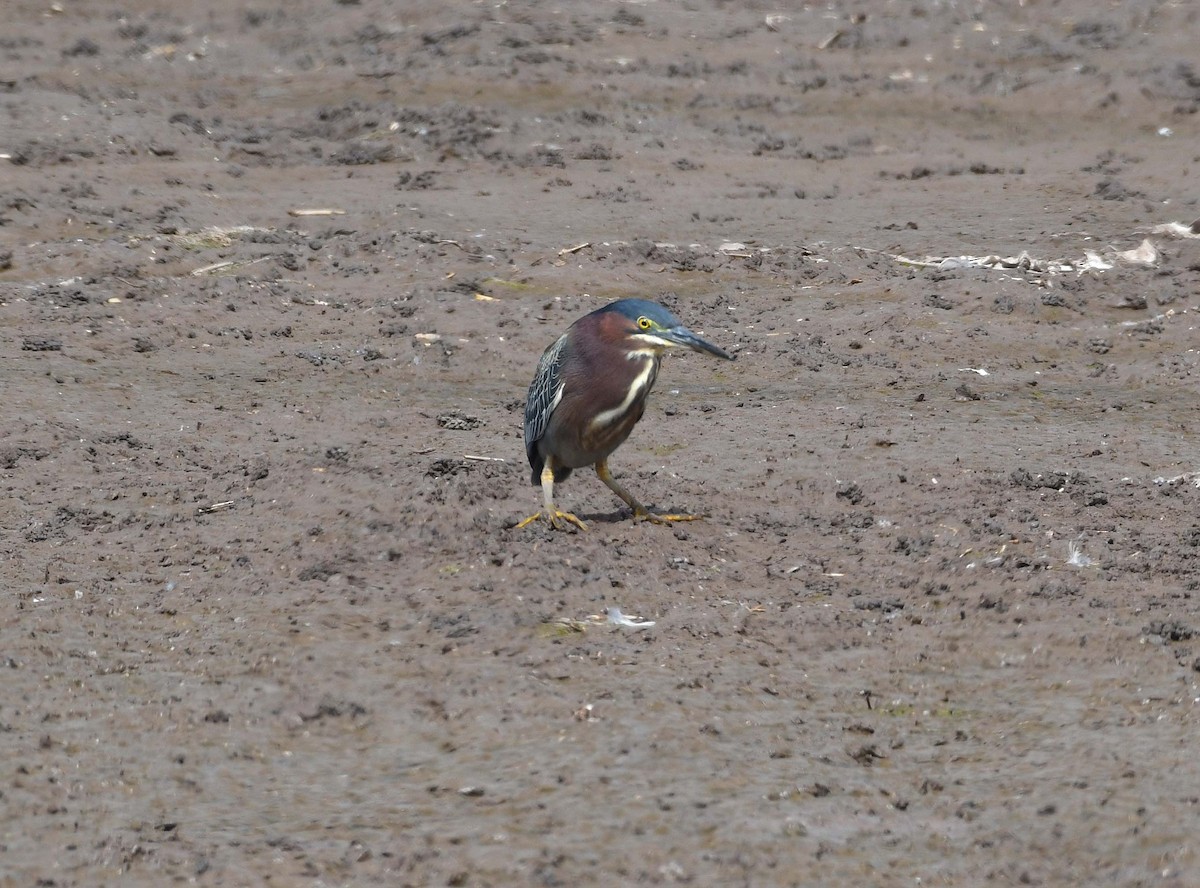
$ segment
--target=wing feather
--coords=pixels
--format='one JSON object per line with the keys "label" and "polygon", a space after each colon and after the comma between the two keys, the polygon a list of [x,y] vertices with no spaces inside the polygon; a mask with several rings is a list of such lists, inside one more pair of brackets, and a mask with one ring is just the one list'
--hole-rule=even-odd
{"label": "wing feather", "polygon": [[529,388],[525,408],[524,428],[527,456],[536,473],[540,471],[541,458],[538,454],[537,445],[547,429],[551,416],[563,397],[564,383],[560,372],[568,337],[564,334],[546,349],[540,360],[533,380]]}

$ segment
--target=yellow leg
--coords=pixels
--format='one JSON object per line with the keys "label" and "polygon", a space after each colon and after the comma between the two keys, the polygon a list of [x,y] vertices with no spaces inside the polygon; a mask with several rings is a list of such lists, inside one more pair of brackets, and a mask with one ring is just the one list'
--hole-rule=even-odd
{"label": "yellow leg", "polygon": [[541,482],[544,499],[544,509],[532,515],[515,525],[517,529],[524,528],[541,517],[545,517],[553,529],[565,530],[568,523],[573,525],[582,531],[587,529],[586,524],[572,513],[561,511],[554,505],[553,498],[554,474],[552,462],[553,457],[548,457],[541,473]]}
{"label": "yellow leg", "polygon": [[596,464],[595,469],[600,480],[631,508],[635,519],[642,519],[661,524],[682,521],[698,520],[704,516],[688,514],[665,514],[661,515],[652,513],[621,485],[613,478],[605,460],[601,460]]}

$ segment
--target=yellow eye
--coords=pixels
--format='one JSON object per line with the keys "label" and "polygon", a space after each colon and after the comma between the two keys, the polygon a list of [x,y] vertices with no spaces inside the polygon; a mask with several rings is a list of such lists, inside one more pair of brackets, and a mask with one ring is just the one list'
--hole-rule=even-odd
{"label": "yellow eye", "polygon": [[648,330],[651,328],[652,324],[651,320],[644,316],[638,318],[637,323],[641,330]]}

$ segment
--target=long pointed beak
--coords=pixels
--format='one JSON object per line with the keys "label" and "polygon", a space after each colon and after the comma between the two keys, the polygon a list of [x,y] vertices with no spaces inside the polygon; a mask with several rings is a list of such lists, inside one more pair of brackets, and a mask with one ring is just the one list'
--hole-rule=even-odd
{"label": "long pointed beak", "polygon": [[657,335],[662,339],[678,346],[689,348],[698,352],[705,352],[727,360],[735,360],[736,356],[732,355],[683,326],[679,326],[670,329],[660,330]]}

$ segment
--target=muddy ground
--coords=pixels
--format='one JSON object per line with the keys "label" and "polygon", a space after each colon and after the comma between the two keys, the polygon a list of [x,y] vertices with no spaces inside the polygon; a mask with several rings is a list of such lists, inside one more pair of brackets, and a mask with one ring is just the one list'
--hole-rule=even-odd
{"label": "muddy ground", "polygon": [[[1195,885],[1200,883],[1198,408],[1200,240],[1195,239],[1200,92],[1194,5],[1064,2],[774,5],[713,2],[399,3],[365,0],[177,4],[14,0],[0,37],[0,283],[3,377],[0,656],[0,885]],[[653,508],[705,512],[705,520],[670,527],[638,523],[589,471],[560,486],[560,502],[589,522],[586,534],[512,526],[540,504],[522,451],[522,400],[540,352],[579,314],[626,295],[655,298],[739,359],[669,356],[644,421],[611,462],[618,477]],[[612,607],[656,624],[635,629],[588,619]]]}

